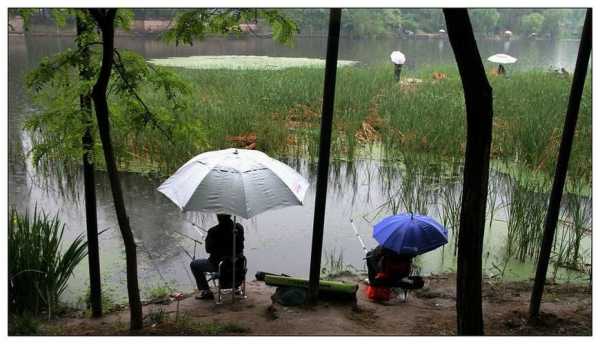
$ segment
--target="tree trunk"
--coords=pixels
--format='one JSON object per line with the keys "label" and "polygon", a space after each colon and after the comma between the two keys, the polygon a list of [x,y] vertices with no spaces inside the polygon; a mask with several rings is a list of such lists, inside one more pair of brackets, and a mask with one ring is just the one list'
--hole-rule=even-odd
{"label": "tree trunk", "polygon": [[559,152],[548,208],[545,220],[544,231],[536,272],[535,280],[532,292],[529,312],[530,317],[534,318],[539,315],[540,307],[552,246],[560,209],[560,204],[567,173],[569,160],[576,127],[579,109],[584,87],[592,45],[592,11],[588,9],[586,14],[571,90]]}
{"label": "tree trunk", "polygon": [[448,35],[460,73],[465,97],[467,124],[467,133],[462,201],[458,246],[456,298],[457,302],[457,334],[462,335],[483,335],[482,301],[481,296],[482,264],[482,250],[485,221],[490,149],[492,137],[492,123],[493,107],[492,90],[488,82],[474,36],[467,9],[444,9]]}
{"label": "tree trunk", "polygon": [[127,215],[111,141],[110,134],[109,111],[106,94],[113,63],[114,37],[114,20],[117,9],[89,9],[101,30],[103,48],[101,69],[96,83],[93,88],[92,93],[97,120],[104,153],[107,171],[109,177],[118,223],[124,243],[126,255],[127,284],[130,312],[130,329],[134,330],[143,328],[142,308],[138,286],[137,269],[136,246]]}
{"label": "tree trunk", "polygon": [[[91,133],[92,119],[92,103],[91,94],[87,92],[80,94],[80,105],[82,116],[82,120],[86,126],[82,141],[84,151],[83,158],[83,171],[87,235],[88,259],[90,282],[90,301],[92,313],[92,317],[102,317],[101,288],[101,279],[98,240],[95,185],[95,170],[92,153],[93,149],[93,138]],[[82,20],[78,15],[76,19],[77,36],[78,38],[77,43],[82,58],[79,68],[79,76],[82,81],[88,81],[92,79],[93,73],[90,68],[90,55],[89,48],[85,46],[81,40],[82,36],[94,29],[89,24]]]}
{"label": "tree trunk", "polygon": [[321,274],[321,262],[323,235],[329,163],[334,102],[340,26],[341,9],[330,9],[329,26],[326,61],[320,137],[318,169],[313,227],[313,235],[312,240],[308,295],[307,302],[311,304],[316,304],[318,299],[320,272]]}

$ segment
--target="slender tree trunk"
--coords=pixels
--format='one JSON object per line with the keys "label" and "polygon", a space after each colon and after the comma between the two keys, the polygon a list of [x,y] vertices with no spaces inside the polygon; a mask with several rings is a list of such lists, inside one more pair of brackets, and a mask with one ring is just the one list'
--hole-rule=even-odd
{"label": "slender tree trunk", "polygon": [[559,152],[548,208],[545,220],[544,233],[537,266],[535,280],[532,292],[529,312],[530,317],[534,318],[539,315],[540,307],[552,246],[560,209],[560,204],[567,173],[569,160],[577,122],[579,109],[584,87],[592,45],[592,11],[588,9],[586,14],[571,90]]}
{"label": "slender tree trunk", "polygon": [[[82,143],[84,151],[83,158],[83,170],[87,236],[89,273],[90,279],[90,301],[92,313],[92,317],[102,317],[101,286],[100,262],[99,258],[98,237],[95,184],[95,169],[93,161],[93,138],[91,133],[92,123],[92,103],[91,94],[87,92],[80,94],[80,105],[83,118],[82,119],[86,128],[82,139]],[[82,81],[90,81],[93,77],[93,72],[90,68],[90,55],[89,48],[84,46],[84,42],[81,41],[82,36],[94,29],[77,15],[76,22],[77,34],[78,38],[77,43],[82,59],[79,68],[79,76]]]}
{"label": "slender tree trunk", "polygon": [[123,238],[126,254],[127,284],[130,312],[130,329],[134,330],[143,328],[142,308],[138,286],[137,269],[136,246],[127,215],[110,136],[109,111],[106,94],[113,64],[114,36],[114,20],[117,9],[91,9],[89,10],[101,29],[103,48],[101,69],[92,93],[97,120],[104,153],[107,171],[109,178],[119,227]]}
{"label": "slender tree trunk", "polygon": [[466,106],[467,128],[463,191],[458,244],[457,279],[457,330],[459,335],[483,335],[482,301],[481,296],[482,264],[482,248],[485,225],[486,203],[488,181],[490,148],[492,137],[492,123],[493,107],[492,90],[488,82],[474,36],[467,9],[444,9],[448,35],[458,66],[463,86]]}
{"label": "slender tree trunk", "polygon": [[311,304],[316,304],[318,297],[319,282],[321,270],[321,263],[323,234],[326,200],[332,125],[334,103],[337,61],[338,55],[341,9],[337,8],[335,9],[330,9],[330,14],[326,61],[321,125],[319,150],[318,173],[316,191],[315,208],[311,254],[308,296],[307,301]]}

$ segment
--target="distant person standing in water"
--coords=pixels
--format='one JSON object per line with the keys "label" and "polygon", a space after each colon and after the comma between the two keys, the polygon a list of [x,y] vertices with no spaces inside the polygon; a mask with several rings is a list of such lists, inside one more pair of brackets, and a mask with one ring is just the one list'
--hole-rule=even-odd
{"label": "distant person standing in water", "polygon": [[230,215],[224,214],[217,214],[218,224],[210,228],[206,237],[205,244],[206,251],[209,255],[208,259],[198,259],[194,260],[189,264],[196,281],[200,293],[195,299],[213,299],[214,297],[210,289],[204,272],[214,272],[218,271],[219,262],[225,257],[229,257],[234,256],[233,251],[233,231],[235,225],[236,252],[236,256],[243,256],[244,242],[244,230],[241,224],[233,222]]}
{"label": "distant person standing in water", "polygon": [[395,79],[397,82],[400,80],[400,76],[402,68],[406,60],[404,54],[399,51],[393,51],[390,56],[391,60],[394,65],[394,73]]}

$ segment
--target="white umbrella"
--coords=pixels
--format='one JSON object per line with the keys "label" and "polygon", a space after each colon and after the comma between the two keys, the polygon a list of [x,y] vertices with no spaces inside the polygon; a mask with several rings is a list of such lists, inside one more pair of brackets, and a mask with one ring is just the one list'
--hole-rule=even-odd
{"label": "white umbrella", "polygon": [[296,205],[301,205],[309,185],[306,179],[289,166],[268,156],[260,151],[230,148],[228,149],[203,153],[191,159],[181,167],[157,189],[171,200],[183,211],[190,211],[220,213],[226,213],[248,219],[267,210]]}
{"label": "white umbrella", "polygon": [[399,64],[403,65],[405,63],[406,59],[404,54],[399,51],[393,51],[390,56],[391,59],[394,64]]}
{"label": "white umbrella", "polygon": [[443,29],[440,29],[439,32],[440,33],[444,33],[447,32]]}
{"label": "white umbrella", "polygon": [[518,58],[515,58],[509,55],[505,54],[497,54],[490,56],[487,60],[491,62],[502,64],[511,64],[516,62]]}
{"label": "white umbrella", "polygon": [[[183,211],[190,211],[220,213],[224,213],[242,217],[247,219],[267,210],[302,204],[309,184],[302,176],[289,166],[268,156],[260,151],[230,148],[223,150],[207,152],[196,156],[179,168],[175,173],[159,186],[158,191],[164,194]],[[235,225],[233,235],[233,253],[236,253]],[[233,259],[233,272],[232,283],[235,283],[235,259]],[[236,294],[232,291],[232,301]]]}

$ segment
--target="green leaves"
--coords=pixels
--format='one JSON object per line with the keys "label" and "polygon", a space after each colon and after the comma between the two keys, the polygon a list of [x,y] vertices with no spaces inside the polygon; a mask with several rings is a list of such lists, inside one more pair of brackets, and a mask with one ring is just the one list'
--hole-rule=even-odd
{"label": "green leaves", "polygon": [[163,35],[163,38],[169,42],[175,42],[176,46],[181,43],[186,44],[193,45],[194,40],[202,40],[210,33],[221,34],[242,32],[239,25],[243,23],[255,20],[259,18],[263,19],[273,28],[273,38],[280,43],[291,43],[294,34],[299,31],[294,21],[276,10],[232,9],[187,9],[180,12],[175,19],[175,25]]}
{"label": "green leaves", "polygon": [[21,314],[26,311],[36,315],[42,310],[47,310],[50,317],[55,310],[61,296],[74,269],[88,253],[86,243],[81,234],[77,235],[73,241],[63,250],[63,235],[65,227],[56,214],[53,218],[35,207],[32,217],[27,211],[23,216],[13,209],[9,214],[8,239],[9,300],[9,308],[11,312]]}

